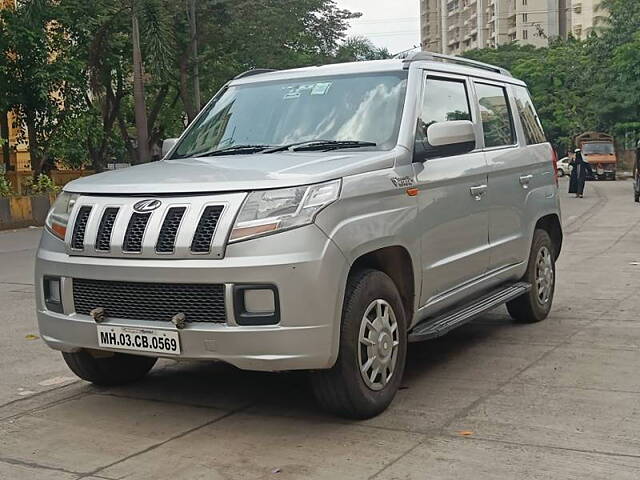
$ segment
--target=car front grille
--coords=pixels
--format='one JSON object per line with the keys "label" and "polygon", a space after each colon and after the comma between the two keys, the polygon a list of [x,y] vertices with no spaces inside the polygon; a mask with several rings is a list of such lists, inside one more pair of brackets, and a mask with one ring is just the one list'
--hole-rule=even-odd
{"label": "car front grille", "polygon": [[223,258],[231,221],[246,196],[241,192],[211,196],[163,197],[156,199],[159,204],[154,210],[146,212],[136,211],[135,206],[140,197],[126,197],[88,196],[80,198],[74,218],[67,251],[71,255],[113,257],[178,259],[199,256],[207,256],[211,258]]}
{"label": "car front grille", "polygon": [[96,241],[96,250],[109,251],[110,249],[112,231],[119,209],[120,208],[109,207],[111,208],[106,208],[100,223]]}
{"label": "car front grille", "polygon": [[210,250],[210,244],[216,229],[219,218],[222,211],[222,206],[208,206],[202,214],[191,245],[191,251],[195,253],[208,253]]}
{"label": "car front grille", "polygon": [[186,322],[201,322],[224,323],[226,318],[224,284],[199,284],[153,283],[97,280],[74,278],[73,283],[73,294],[76,313],[89,315],[92,310],[100,307],[104,308],[106,319],[111,318],[153,321],[170,321],[176,314],[183,313],[186,317]]}
{"label": "car front grille", "polygon": [[186,210],[186,207],[175,207],[169,209],[164,220],[156,246],[156,252],[161,253],[173,253],[175,246],[175,241],[182,218]]}
{"label": "car front grille", "polygon": [[147,224],[151,215],[150,213],[140,213],[134,212],[130,218],[124,240],[123,251],[132,253],[141,252],[142,248],[142,242],[145,230],[146,230]]}
{"label": "car front grille", "polygon": [[73,231],[71,243],[72,247],[77,250],[82,250],[84,247],[84,242],[86,229],[89,217],[93,207],[86,206],[82,206],[79,210]]}

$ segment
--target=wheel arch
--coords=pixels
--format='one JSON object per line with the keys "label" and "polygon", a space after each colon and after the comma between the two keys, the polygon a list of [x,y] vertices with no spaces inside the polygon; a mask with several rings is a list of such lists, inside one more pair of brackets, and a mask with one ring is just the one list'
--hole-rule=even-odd
{"label": "wheel arch", "polygon": [[556,259],[559,257],[562,247],[563,239],[563,234],[560,219],[557,214],[550,214],[540,218],[536,223],[535,228],[545,230],[549,235],[552,241],[554,247],[554,251]]}
{"label": "wheel arch", "polygon": [[381,271],[389,276],[397,287],[401,297],[405,311],[408,325],[410,325],[415,311],[416,289],[415,273],[411,256],[408,250],[402,246],[395,245],[380,248],[360,255],[352,264],[349,271],[349,275],[363,268],[371,268]]}

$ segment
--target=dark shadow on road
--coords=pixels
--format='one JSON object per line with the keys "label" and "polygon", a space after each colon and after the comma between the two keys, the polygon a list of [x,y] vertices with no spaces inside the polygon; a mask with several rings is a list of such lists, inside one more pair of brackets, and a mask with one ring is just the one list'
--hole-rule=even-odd
{"label": "dark shadow on road", "polygon": [[[228,410],[240,409],[246,407],[257,407],[276,414],[280,412],[301,415],[322,416],[313,398],[306,372],[271,373],[243,371],[224,363],[208,362],[177,362],[161,361],[146,379],[135,384],[116,388],[93,388],[96,393],[164,402]],[[494,334],[505,328],[518,328],[506,315],[488,314],[442,338],[410,345],[406,369],[402,388],[411,388],[415,382],[423,381],[442,363],[453,362],[467,350],[483,342],[491,341]]]}

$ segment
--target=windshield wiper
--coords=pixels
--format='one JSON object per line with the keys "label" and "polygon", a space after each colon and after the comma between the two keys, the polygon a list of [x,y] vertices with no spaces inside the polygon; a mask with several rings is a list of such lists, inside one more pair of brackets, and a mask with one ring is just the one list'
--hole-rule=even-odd
{"label": "windshield wiper", "polygon": [[344,148],[372,147],[378,145],[374,142],[351,140],[311,140],[313,141],[298,142],[266,149],[262,152],[266,154],[288,150],[297,151],[327,151],[335,149]]}
{"label": "windshield wiper", "polygon": [[252,145],[249,144],[245,145],[236,145],[220,149],[209,151],[191,156],[195,158],[204,157],[225,155],[242,154],[248,154],[257,153],[262,151],[272,146],[270,145]]}

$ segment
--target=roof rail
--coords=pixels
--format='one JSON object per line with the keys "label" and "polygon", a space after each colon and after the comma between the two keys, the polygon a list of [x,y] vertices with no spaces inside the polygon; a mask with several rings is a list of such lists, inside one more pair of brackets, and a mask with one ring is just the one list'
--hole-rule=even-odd
{"label": "roof rail", "polygon": [[234,77],[234,81],[235,80],[251,76],[256,75],[272,72],[277,71],[274,69],[256,68],[258,69],[254,69],[248,70]]}
{"label": "roof rail", "polygon": [[408,68],[408,64],[414,61],[430,61],[448,63],[457,64],[490,71],[508,76],[512,76],[510,72],[503,68],[489,64],[461,57],[442,54],[424,51],[412,53],[402,60],[406,64],[406,68]]}

